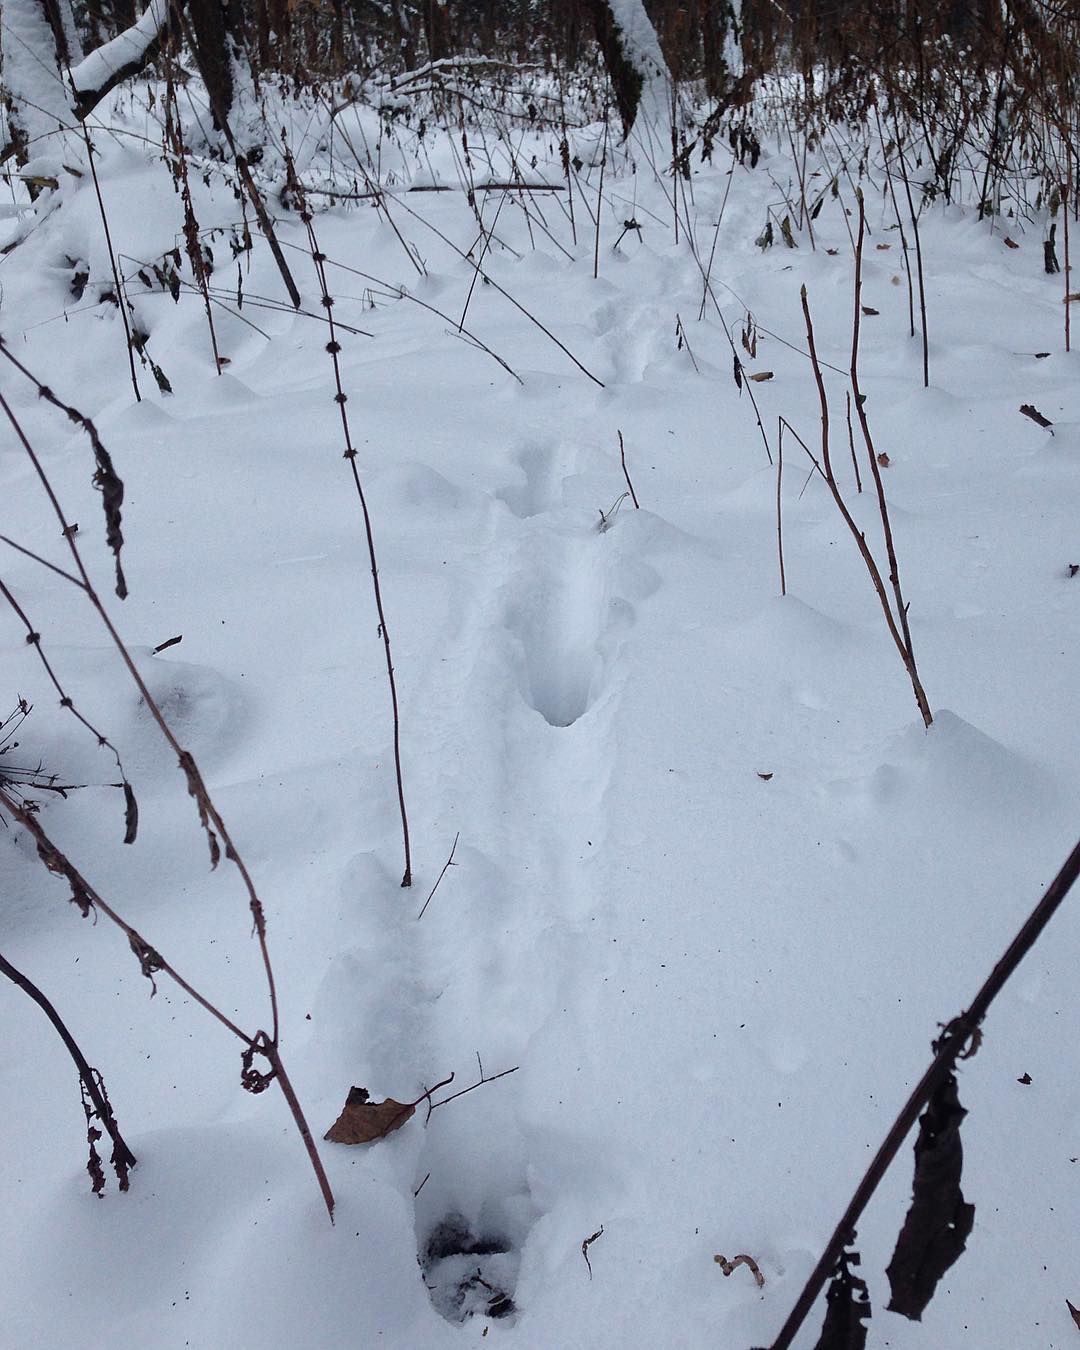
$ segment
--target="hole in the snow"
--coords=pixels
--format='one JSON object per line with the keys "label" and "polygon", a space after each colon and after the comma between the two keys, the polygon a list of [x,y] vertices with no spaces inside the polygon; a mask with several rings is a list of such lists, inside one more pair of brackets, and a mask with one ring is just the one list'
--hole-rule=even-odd
{"label": "hole in the snow", "polygon": [[516,1282],[519,1257],[508,1238],[495,1232],[474,1232],[460,1214],[449,1214],[436,1224],[425,1243],[420,1261],[425,1283],[435,1309],[449,1321],[462,1322],[477,1315],[495,1319],[508,1317],[517,1310],[511,1293]]}

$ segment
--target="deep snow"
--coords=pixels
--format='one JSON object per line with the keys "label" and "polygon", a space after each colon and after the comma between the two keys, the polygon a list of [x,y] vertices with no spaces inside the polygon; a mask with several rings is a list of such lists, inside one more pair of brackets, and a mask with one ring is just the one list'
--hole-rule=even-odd
{"label": "deep snow", "polygon": [[[135,404],[98,219],[91,191],[76,192],[0,264],[2,332],[22,362],[94,419],[125,483],[127,603],[114,601],[88,445],[5,364],[0,385],[48,467],[113,615],[182,743],[194,752],[263,895],[282,1004],[283,1054],[317,1136],[333,1122],[351,1084],[407,1101],[444,1076],[519,1069],[367,1148],[320,1145],[339,1205],[332,1229],[280,1094],[243,1094],[236,1045],[160,976],[155,998],[115,928],[81,921],[18,829],[0,836],[0,950],[48,992],[104,1078],[137,1164],[129,1194],[89,1195],[74,1070],[38,1007],[1,984],[3,1343],[14,1347],[428,1346],[745,1348],[770,1342],[869,1159],[923,1067],[938,1025],[963,1008],[1075,841],[1080,774],[1075,741],[1080,547],[1080,357],[1062,352],[1060,280],[1043,275],[1039,230],[938,206],[923,217],[932,386],[924,391],[890,207],[869,185],[861,374],[886,484],[918,658],[936,718],[926,733],[857,552],[826,490],[788,438],[782,483],[787,597],[778,595],[774,477],[714,309],[698,320],[702,276],[648,166],[607,168],[598,279],[592,278],[597,171],[581,172],[575,246],[560,196],[477,197],[496,234],[483,267],[604,383],[599,387],[492,285],[475,284],[466,323],[523,381],[455,333],[475,269],[417,218],[469,251],[479,232],[461,190],[391,200],[394,226],[424,261],[423,277],[370,202],[338,205],[315,219],[340,322],[344,384],[372,514],[396,666],[416,884],[403,892],[388,699],[359,508],[347,473],[323,325],[290,312],[265,245],[235,262],[217,237],[219,378],[198,294],[149,291],[134,274],[180,241],[181,211],[165,171],[136,140],[99,136],[101,182],[137,316],[175,393],[163,398],[145,370]],[[974,1235],[919,1325],[887,1313],[886,1265],[910,1195],[910,1144],[889,1173],[858,1232],[875,1310],[869,1344],[899,1350],[1044,1350],[1074,1342],[1065,1297],[1079,1303],[1080,1104],[1073,1055],[1078,918],[1068,904],[991,1012],[982,1049],[962,1070],[966,1197],[977,1205]],[[18,755],[87,788],[42,805],[42,820],[107,899],[245,1028],[266,1022],[261,969],[236,873],[210,870],[192,801],[91,609],[70,586],[9,550],[0,574],[25,605],[80,708],[118,744],[142,807],[138,843],[125,848],[115,766],[58,706],[12,614],[0,624],[6,701],[32,701]],[[788,162],[768,143],[760,167],[696,165],[686,207],[705,258],[726,193],[712,282],[735,333],[751,310],[761,328],[753,388],[774,453],[780,413],[813,445],[819,417],[798,300],[807,285],[823,360],[847,367],[853,287],[844,190],[793,250],[754,246]],[[3,532],[62,561],[55,523],[18,444],[0,433]],[[457,144],[434,130],[414,162],[380,142],[383,178],[422,173],[454,185]],[[842,375],[828,371],[838,471],[860,525],[877,539],[877,504],[850,483]],[[201,226],[240,222],[230,190],[192,176]],[[456,1322],[457,1288],[474,1266],[515,1308],[492,1322],[475,1282]],[[557,153],[544,136],[523,143],[547,181],[561,181]],[[289,252],[309,312],[321,311],[311,259]],[[714,1263],[739,1251],[757,1259],[766,1285]],[[620,428],[640,511],[621,497]],[[449,321],[346,270],[402,286]],[[374,148],[379,120],[364,112],[348,124]],[[416,917],[459,834],[455,857],[421,922]],[[1030,402],[1054,422],[1053,435],[1018,414]],[[303,247],[303,227],[283,215],[282,240]],[[815,1343],[819,1309],[797,1344]]]}

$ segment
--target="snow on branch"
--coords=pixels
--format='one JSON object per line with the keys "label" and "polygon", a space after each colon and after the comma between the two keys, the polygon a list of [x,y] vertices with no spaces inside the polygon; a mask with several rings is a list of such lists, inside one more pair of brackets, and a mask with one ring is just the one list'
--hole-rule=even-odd
{"label": "snow on branch", "polygon": [[146,64],[152,47],[161,35],[169,16],[169,0],[151,0],[149,5],[135,24],[88,55],[85,59],[72,69],[71,76],[77,95],[100,95]]}

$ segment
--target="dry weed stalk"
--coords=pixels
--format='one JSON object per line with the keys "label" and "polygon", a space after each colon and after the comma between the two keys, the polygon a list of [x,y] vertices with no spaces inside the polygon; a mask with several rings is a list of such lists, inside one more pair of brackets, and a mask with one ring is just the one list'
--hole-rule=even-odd
{"label": "dry weed stalk", "polygon": [[94,1124],[95,1119],[108,1135],[113,1145],[110,1161],[122,1193],[130,1188],[129,1172],[138,1162],[121,1134],[100,1072],[91,1066],[53,1004],[33,982],[0,954],[0,972],[26,993],[45,1013],[70,1054],[78,1073],[83,1104],[87,1120],[87,1139],[89,1150],[87,1169],[91,1177],[93,1192],[100,1196],[105,1192],[105,1178],[96,1146],[102,1132]]}
{"label": "dry weed stalk", "polygon": [[286,162],[290,189],[298,202],[300,218],[305,226],[321,292],[321,302],[325,310],[329,336],[326,349],[332,360],[336,393],[334,399],[338,406],[345,448],[344,458],[348,461],[363,519],[371,573],[374,599],[378,618],[378,631],[383,643],[393,722],[393,746],[397,793],[403,838],[404,868],[401,885],[404,889],[412,885],[411,849],[402,771],[400,713],[389,631],[386,619],[376,553],[372,520],[357,463],[358,452],[353,445],[339,358],[341,347],[337,340],[333,310],[334,300],[329,290],[326,271],[327,257],[320,250],[314,228],[313,217],[296,174],[291,156],[287,155]]}
{"label": "dry weed stalk", "polygon": [[[801,301],[806,329],[809,354],[818,391],[822,425],[820,461],[785,419],[785,426],[794,435],[825,482],[866,566],[883,612],[887,627],[907,671],[924,724],[928,728],[934,720],[917,670],[907,622],[907,608],[902,599],[888,519],[887,505],[857,384],[857,361],[859,286],[856,282],[856,325],[853,341],[852,374],[853,389],[869,457],[874,463],[874,473],[883,524],[887,532],[890,576],[900,617],[894,613],[881,571],[863,532],[854,520],[836,478],[831,459],[829,409],[822,370],[817,351],[805,285],[801,290]],[[861,257],[862,232],[856,257]]]}
{"label": "dry weed stalk", "polygon": [[[239,872],[247,897],[264,970],[270,1007],[272,1031],[248,1036],[177,975],[139,935],[104,904],[57,847],[49,840],[37,819],[7,793],[0,791],[0,805],[34,837],[44,866],[68,879],[74,899],[86,916],[95,906],[125,930],[143,970],[148,975],[158,969],[167,971],[191,996],[246,1043],[244,1086],[257,1092],[277,1080],[307,1148],[329,1215],[333,1220],[333,1195],[303,1114],[281,1060],[279,1050],[280,1025],[276,984],[268,946],[264,911],[252,877],[212,799],[193,756],[177,740],[93,584],[76,540],[76,528],[69,521],[42,463],[6,398],[0,393],[0,407],[14,431],[48,499],[74,563],[74,574],[45,563],[81,591],[97,614],[156,725],[178,761],[208,841],[212,867],[216,867],[223,851]],[[100,466],[103,449],[91,422],[58,399],[13,357],[0,337],[0,352],[35,385],[40,395],[64,410],[73,421],[79,422],[90,435]],[[116,557],[119,595],[127,594],[119,564],[119,503],[124,489],[107,461],[113,480],[111,505],[108,487],[103,487],[110,538]],[[253,1055],[263,1056],[270,1066],[268,1074],[248,1073]]]}

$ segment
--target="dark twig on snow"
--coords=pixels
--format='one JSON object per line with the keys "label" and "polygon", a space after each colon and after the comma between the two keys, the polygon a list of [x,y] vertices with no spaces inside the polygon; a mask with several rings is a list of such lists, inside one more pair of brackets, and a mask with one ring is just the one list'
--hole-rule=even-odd
{"label": "dark twig on snow", "polygon": [[417,920],[422,919],[425,912],[448,869],[455,865],[453,859],[460,836],[460,831],[455,836],[450,853],[437,879],[417,916]]}
{"label": "dark twig on snow", "polygon": [[[77,1043],[52,1003],[28,977],[17,969],[0,954],[0,972],[24,991],[44,1012],[63,1042],[76,1066],[84,1095],[92,1108],[92,1112],[112,1141],[113,1149],[110,1161],[116,1174],[120,1191],[129,1190],[129,1172],[136,1164],[136,1158],[122,1137],[100,1074],[90,1066]],[[91,1134],[91,1159],[88,1165],[93,1179],[95,1192],[101,1195],[104,1185],[104,1179],[93,1145],[95,1137]],[[89,1129],[95,1129],[88,1120]]]}

